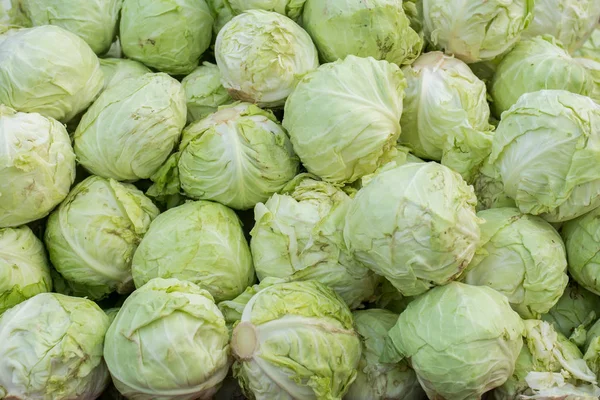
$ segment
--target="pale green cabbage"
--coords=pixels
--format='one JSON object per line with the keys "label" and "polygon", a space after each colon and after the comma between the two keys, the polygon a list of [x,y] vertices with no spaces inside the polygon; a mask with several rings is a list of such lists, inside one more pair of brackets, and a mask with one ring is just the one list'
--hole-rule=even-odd
{"label": "pale green cabbage", "polygon": [[543,90],[522,95],[514,106],[505,112],[494,136],[490,161],[499,171],[507,195],[511,197],[522,212],[541,216],[550,222],[563,222],[577,217],[595,208],[600,206],[600,130],[595,128],[600,125],[600,105],[587,97],[561,90]]}
{"label": "pale green cabbage", "polygon": [[49,217],[44,239],[53,265],[67,281],[75,283],[75,294],[99,300],[114,291],[125,294],[133,290],[131,264],[134,252],[153,219],[158,215],[159,211],[153,203],[132,185],[120,183],[114,180],[91,176],[74,187],[65,200]]}
{"label": "pale green cabbage", "polygon": [[481,164],[485,161],[491,151],[493,125],[489,124],[490,111],[486,97],[486,87],[483,81],[479,80],[464,62],[439,52],[430,52],[421,56],[413,64],[402,68],[407,84],[401,121],[402,134],[399,139],[400,143],[410,148],[416,156],[437,161],[460,173],[466,181],[472,181]]}
{"label": "pale green cabbage", "polygon": [[211,293],[216,302],[233,299],[254,282],[254,272],[250,250],[244,236],[239,218],[232,210],[220,204],[206,201],[188,202],[170,209],[158,216],[151,224],[135,253],[132,263],[132,272],[134,281],[137,288],[141,287],[153,278],[175,278],[192,282]]}
{"label": "pale green cabbage", "polygon": [[539,318],[541,314],[547,313],[558,301],[568,283],[566,253],[561,237],[551,225],[541,218],[523,214],[516,208],[495,208],[479,212],[477,216],[485,221],[481,226],[481,240],[473,258],[462,278],[465,283],[473,285],[486,285],[505,295],[513,308],[524,318]]}
{"label": "pale green cabbage", "polygon": [[375,274],[353,258],[346,246],[342,234],[346,211],[351,203],[351,198],[340,189],[328,183],[320,181],[304,173],[292,181],[279,194],[275,194],[265,203],[258,203],[254,210],[255,224],[252,230],[251,248],[257,274],[260,281],[266,277],[287,278],[291,280],[316,280],[328,286],[338,293],[351,308],[356,308],[373,296],[379,279]]}
{"label": "pale green cabbage", "polygon": [[40,114],[19,112],[0,104],[0,227],[18,226],[44,217],[66,197],[75,178],[75,157],[68,133],[63,125],[54,119],[44,117]]}
{"label": "pale green cabbage", "polygon": [[395,156],[397,152],[395,144],[400,134],[400,119],[406,82],[402,73],[397,66],[386,61],[378,61],[370,57],[364,58],[349,56],[342,60],[325,64],[303,78],[286,102],[283,125],[288,131],[296,153],[308,171],[329,182],[338,183],[354,182],[363,176],[371,173]]}
{"label": "pale green cabbage", "polygon": [[582,57],[600,62],[600,27],[595,29],[588,40],[584,43],[582,47],[575,52],[576,57]]}
{"label": "pale green cabbage", "polygon": [[150,2],[143,0],[124,0],[121,14],[120,27],[120,41],[123,52],[127,57],[141,62],[148,66],[170,74],[189,74],[197,67],[200,58],[210,45],[214,20],[209,8],[204,0],[154,0]]}
{"label": "pale green cabbage", "polygon": [[243,310],[240,321],[233,330],[231,345],[232,353],[236,360],[233,371],[246,395],[257,400],[278,399],[341,399],[355,378],[361,353],[361,347],[358,335],[354,330],[352,314],[341,298],[330,289],[317,281],[303,281],[276,284],[266,287],[251,298]]}
{"label": "pale green cabbage", "polygon": [[347,212],[344,235],[347,246],[357,259],[375,272],[390,281],[402,295],[411,296],[421,294],[433,286],[445,284],[457,277],[472,259],[480,238],[479,218],[475,214],[476,199],[472,189],[457,173],[442,165],[432,162],[428,163],[410,163],[380,172],[358,192]]}
{"label": "pale green cabbage", "polygon": [[36,112],[66,123],[89,106],[95,99],[102,88],[104,81],[97,56],[83,39],[60,27],[48,25],[15,31],[0,41],[0,102],[19,111],[28,112]]}
{"label": "pale green cabbage", "polygon": [[103,91],[109,88],[121,83],[124,79],[138,77],[147,73],[151,72],[151,70],[139,62],[133,60],[118,58],[100,58],[100,66],[104,76],[104,82]]}
{"label": "pale green cabbage", "polygon": [[524,325],[518,314],[511,309],[506,297],[492,289],[484,286],[473,286],[453,281],[447,285],[435,288],[411,302],[400,316],[396,325],[389,331],[383,361],[396,362],[404,358],[409,360],[416,373],[420,383],[430,399],[442,398],[448,400],[467,400],[479,398],[484,393],[503,384],[512,375],[518,355],[523,345],[522,335],[524,331]]}
{"label": "pale green cabbage", "polygon": [[233,98],[269,107],[282,106],[300,79],[307,73],[319,67],[317,51],[309,35],[292,20],[278,13],[261,10],[249,10],[235,17],[222,28],[217,37],[215,44],[215,57],[221,73],[223,85]]}
{"label": "pale green cabbage", "polygon": [[0,315],[12,307],[40,293],[52,291],[52,282],[50,274],[50,266],[42,243],[26,225],[18,228],[0,228]]}
{"label": "pale green cabbage", "polygon": [[484,60],[490,60],[505,53],[518,42],[524,29],[528,26],[533,17],[534,7],[534,0],[499,0],[477,1],[451,0],[422,0],[424,32],[427,38],[434,47],[463,60],[468,63],[472,63]]}
{"label": "pale green cabbage", "polygon": [[115,386],[126,398],[141,400],[179,400],[210,399],[217,392],[229,369],[230,363],[229,356],[228,331],[222,315],[209,293],[191,282],[158,278],[150,281],[127,298],[107,332],[104,350],[104,356]]}
{"label": "pale green cabbage", "polygon": [[100,395],[109,383],[109,374],[102,357],[104,338],[109,325],[109,318],[95,303],[87,299],[70,297],[54,293],[41,293],[10,309],[0,317],[0,399],[11,399],[68,400],[77,399],[95,399]]}
{"label": "pale green cabbage", "polygon": [[205,61],[201,66],[197,67],[194,71],[185,77],[182,81],[182,85],[185,92],[187,109],[187,121],[191,122],[202,119],[218,110],[219,106],[231,103],[233,100],[221,82],[221,73],[216,65]]}
{"label": "pale green cabbage", "polygon": [[596,375],[597,378],[600,379],[600,320],[598,320],[587,332],[586,340],[584,344],[583,349],[585,350],[584,355],[584,359],[590,368]]}
{"label": "pale green cabbage", "polygon": [[104,91],[84,115],[74,134],[74,149],[79,163],[92,173],[96,175],[121,181],[134,181],[152,176],[166,160],[179,140],[183,128],[186,122],[186,111],[184,91],[180,83],[166,74],[160,73],[149,73],[133,78],[124,80]]}

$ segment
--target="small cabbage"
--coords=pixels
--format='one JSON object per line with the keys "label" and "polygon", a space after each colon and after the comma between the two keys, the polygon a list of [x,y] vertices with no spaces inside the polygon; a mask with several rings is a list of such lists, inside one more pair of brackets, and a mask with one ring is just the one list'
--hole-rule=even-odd
{"label": "small cabbage", "polygon": [[217,201],[232,208],[242,210],[251,208],[259,202],[267,200],[270,195],[278,191],[297,174],[299,163],[286,132],[277,121],[272,112],[263,110],[249,103],[237,103],[227,106],[222,106],[217,112],[191,124],[184,130],[178,153],[174,154],[152,179],[156,184],[150,188],[149,195],[159,198],[179,193],[180,189],[190,198]]}
{"label": "small cabbage", "polygon": [[430,52],[421,56],[413,64],[403,68],[407,83],[401,120],[402,133],[399,139],[400,143],[410,148],[416,156],[437,161],[460,173],[466,181],[471,181],[479,168],[491,152],[492,134],[493,126],[489,124],[490,112],[486,97],[486,85],[476,77],[466,64],[458,59],[447,56],[440,52]]}
{"label": "small cabbage", "polygon": [[534,17],[528,28],[523,34],[523,38],[529,38],[541,35],[548,34],[553,36],[558,40],[563,43],[567,51],[571,53],[581,47],[595,29],[600,19],[600,0],[535,0],[535,6]]}
{"label": "small cabbage", "polygon": [[287,185],[280,194],[275,194],[265,203],[258,203],[254,210],[256,222],[252,230],[251,248],[257,274],[260,281],[266,277],[289,278],[293,280],[316,280],[328,286],[338,293],[351,308],[356,308],[373,296],[379,279],[375,274],[355,259],[346,248],[342,233],[346,211],[352,199],[340,189],[328,183],[316,180],[309,175],[304,174],[299,176]]}
{"label": "small cabbage", "polygon": [[97,56],[83,39],[60,27],[48,25],[15,31],[0,41],[0,102],[19,111],[39,113],[47,117],[51,117],[66,123],[89,106],[101,91],[104,81]]}
{"label": "small cabbage", "polygon": [[75,178],[75,157],[69,136],[64,126],[54,119],[44,117],[40,114],[19,112],[0,104],[0,227],[18,226],[44,217],[66,197]]}
{"label": "small cabbage", "polygon": [[518,42],[524,29],[528,26],[533,16],[534,0],[499,0],[477,1],[451,0],[422,0],[424,32],[426,36],[434,47],[463,60],[468,63],[472,63],[484,60],[490,60],[507,52],[514,44]]}
{"label": "small cabbage", "polygon": [[361,347],[358,335],[354,330],[352,314],[341,298],[330,289],[315,280],[274,284],[260,291],[250,299],[243,311],[240,321],[233,330],[231,345],[232,353],[236,360],[233,370],[246,396],[257,399],[341,399],[355,378],[361,353]]}
{"label": "small cabbage", "polygon": [[127,57],[143,63],[148,66],[170,74],[187,74],[192,72],[197,66],[202,55],[209,47],[212,35],[213,17],[205,0],[156,0],[149,2],[145,0],[124,0],[121,14],[120,27],[120,41],[123,52]]}
{"label": "small cabbage", "polygon": [[108,371],[102,357],[104,338],[109,325],[109,318],[94,302],[81,298],[70,297],[54,293],[41,293],[6,311],[0,318],[0,399],[11,399],[68,400],[77,399],[97,399],[110,382]]}
{"label": "small cabbage", "polygon": [[104,82],[103,91],[120,83],[125,79],[141,76],[151,72],[151,70],[139,62],[133,60],[117,58],[104,58],[100,60],[100,66],[104,76]]}
{"label": "small cabbage", "polygon": [[0,315],[10,308],[40,293],[52,291],[52,282],[50,274],[50,268],[42,242],[36,237],[29,227],[23,226],[16,228],[0,228]]}
{"label": "small cabbage", "polygon": [[58,26],[77,35],[87,42],[93,51],[97,54],[103,54],[109,49],[115,37],[117,28],[117,22],[123,0],[19,0],[19,8],[30,21],[33,26],[50,25]]}
{"label": "small cabbage", "polygon": [[307,0],[304,9],[302,20],[302,25],[311,36],[319,51],[322,62],[330,62],[342,59],[351,54],[361,57],[373,57],[379,60],[385,60],[399,65],[412,63],[418,56],[423,46],[423,39],[410,27],[410,22],[403,10],[402,1],[390,0],[375,0],[367,2],[359,0]]}
{"label": "small cabbage", "polygon": [[221,82],[221,73],[216,65],[205,61],[201,66],[197,67],[194,71],[185,77],[182,81],[182,85],[185,92],[187,108],[187,121],[192,122],[201,119],[218,110],[219,106],[231,103],[233,100]]}
{"label": "small cabbage", "polygon": [[363,176],[371,173],[396,155],[395,144],[400,134],[400,119],[406,82],[402,73],[397,66],[386,61],[349,56],[342,60],[325,64],[303,78],[286,102],[283,125],[288,131],[295,150],[308,171],[329,182],[338,183],[354,182]]}
{"label": "small cabbage", "polygon": [[563,222],[577,217],[595,208],[600,206],[600,132],[597,128],[600,124],[600,106],[588,97],[560,90],[543,90],[522,95],[514,106],[505,112],[494,136],[490,161],[500,173],[506,194],[511,197],[522,212],[541,216],[550,222]]}
{"label": "small cabbage", "polygon": [[506,297],[492,289],[484,286],[472,286],[457,282],[452,282],[447,285],[435,288],[411,302],[399,318],[395,326],[389,331],[383,361],[396,362],[403,358],[409,359],[424,390],[431,399],[463,400],[480,398],[482,394],[503,384],[512,375],[518,355],[523,345],[522,335],[525,327],[518,314],[511,309]]}
{"label": "small cabbage", "polygon": [[473,182],[473,187],[478,200],[477,207],[478,211],[494,208],[505,207],[516,207],[515,202],[505,193],[503,184],[499,173],[493,164],[489,163],[489,157],[482,165]]}
{"label": "small cabbage", "polygon": [[229,369],[229,334],[222,315],[209,293],[190,282],[177,280],[156,278],[150,281],[127,298],[107,332],[104,350],[104,356],[115,386],[126,398],[141,400],[168,399],[188,400],[197,399],[210,399],[217,392]]}
{"label": "small cabbage", "polygon": [[150,222],[160,213],[155,205],[137,189],[132,185],[120,183],[114,180],[91,176],[74,187],[65,200],[49,217],[44,239],[48,250],[51,262],[66,280],[77,284],[82,293],[76,293],[94,299],[99,299],[114,291],[121,293],[129,293],[133,288],[131,265],[133,255],[141,239],[148,229]]}
{"label": "small cabbage", "polygon": [[581,57],[593,60],[600,62],[600,27],[594,30],[590,37],[583,45],[580,49],[575,52],[576,57]]}
{"label": "small cabbage", "polygon": [[211,293],[216,302],[235,298],[254,282],[254,272],[250,250],[244,235],[239,218],[232,210],[220,204],[206,201],[187,202],[187,203],[168,210],[160,215],[153,221],[135,253],[132,264],[132,272],[135,285],[138,289],[154,278],[175,278],[192,282]]}
{"label": "small cabbage", "polygon": [[409,367],[407,362],[403,360],[397,363],[384,363],[379,360],[384,351],[385,339],[389,331],[397,323],[398,315],[390,311],[379,309],[370,309],[366,310],[353,312],[355,328],[361,339],[362,349],[361,359],[358,368],[358,375],[344,399],[349,400],[420,400],[426,397],[418,381],[415,372]]}
{"label": "small cabbage", "polygon": [[492,107],[496,116],[500,117],[501,113],[509,109],[519,98],[523,94],[545,89],[560,89],[588,96],[600,89],[600,82],[594,82],[591,73],[586,67],[570,56],[560,43],[550,36],[543,36],[519,42],[503,59],[498,66],[491,84]]}
{"label": "small cabbage", "polygon": [[421,294],[433,286],[445,284],[457,277],[472,259],[480,238],[479,219],[475,212],[476,199],[472,188],[456,173],[444,166],[432,162],[428,163],[410,163],[380,172],[358,192],[347,212],[344,233],[346,244],[355,257],[375,272],[389,280],[403,296],[412,296]]}
{"label": "small cabbage", "polygon": [[538,318],[542,314],[547,313],[558,301],[568,283],[566,253],[561,237],[551,225],[539,217],[522,214],[515,208],[496,208],[479,212],[478,217],[485,221],[481,226],[481,240],[473,258],[462,278],[465,283],[473,285],[486,285],[505,295],[513,308],[524,318]]}
{"label": "small cabbage", "polygon": [[297,83],[304,75],[318,67],[317,51],[309,35],[292,20],[278,13],[260,10],[250,10],[234,18],[223,27],[217,37],[215,45],[215,58],[222,75],[222,83],[233,98],[269,107],[282,106],[286,99]]}
{"label": "small cabbage", "polygon": [[134,181],[152,176],[166,160],[179,140],[181,132],[186,122],[185,94],[180,83],[166,74],[158,73],[149,73],[130,79],[126,79],[104,91],[98,99],[84,115],[74,134],[74,149],[79,163],[93,174],[122,181]]}

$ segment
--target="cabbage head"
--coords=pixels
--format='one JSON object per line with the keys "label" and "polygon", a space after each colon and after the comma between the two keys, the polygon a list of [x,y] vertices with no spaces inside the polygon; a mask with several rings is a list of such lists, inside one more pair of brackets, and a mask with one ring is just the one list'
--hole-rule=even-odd
{"label": "cabbage head", "polygon": [[458,58],[468,63],[490,60],[505,53],[519,41],[522,33],[529,24],[533,16],[534,4],[535,0],[498,0],[476,1],[450,0],[422,0],[424,32],[427,38],[432,46]]}
{"label": "cabbage head", "polygon": [[535,6],[534,17],[528,28],[523,34],[523,38],[529,38],[541,35],[548,34],[553,36],[558,40],[563,43],[568,52],[571,53],[580,48],[598,25],[600,18],[600,0],[535,0]]}
{"label": "cabbage head", "polygon": [[40,293],[52,291],[52,282],[50,274],[50,268],[43,244],[27,226],[23,226],[16,228],[0,228],[0,315],[12,307]]}
{"label": "cabbage head", "polygon": [[149,73],[130,79],[126,79],[104,91],[84,115],[74,134],[74,149],[79,163],[92,173],[96,175],[121,181],[134,181],[151,177],[166,160],[179,140],[183,128],[186,122],[185,94],[181,85],[178,81],[163,73]]}
{"label": "cabbage head", "polygon": [[209,293],[191,282],[158,278],[150,281],[127,298],[107,332],[104,350],[104,356],[115,386],[126,398],[141,400],[170,399],[184,400],[211,399],[220,387],[228,372],[230,364],[229,353],[229,334],[222,315]]}
{"label": "cabbage head", "polygon": [[187,121],[190,123],[194,121],[202,119],[218,110],[219,106],[232,103],[233,100],[221,82],[221,74],[218,67],[214,64],[205,61],[204,63],[183,79],[182,84],[186,96],[187,114]]}
{"label": "cabbage head", "polygon": [[389,0],[375,0],[367,2],[359,0],[307,0],[304,9],[302,20],[302,25],[311,36],[319,51],[320,57],[323,62],[331,62],[342,59],[351,54],[361,57],[373,57],[379,60],[385,60],[399,65],[412,63],[419,55],[423,46],[423,41],[420,35],[411,28],[409,19],[405,14],[401,1]]}
{"label": "cabbage head", "polygon": [[344,233],[346,244],[355,257],[373,271],[389,280],[403,296],[412,296],[421,294],[433,286],[445,284],[457,277],[470,262],[480,239],[479,219],[475,212],[476,199],[472,189],[457,173],[442,165],[432,162],[428,163],[410,163],[380,172],[357,193],[347,212]]}
{"label": "cabbage head", "polygon": [[0,41],[0,103],[20,111],[41,114],[47,117],[51,117],[65,123],[84,110],[95,100],[102,88],[104,81],[98,58],[86,42],[76,35],[58,26],[46,25],[37,27],[18,30]]}
{"label": "cabbage head", "polygon": [[124,79],[138,77],[151,72],[151,70],[139,62],[133,60],[118,58],[100,58],[100,66],[104,76],[104,84],[103,91],[111,87],[121,83]]}
{"label": "cabbage head", "polygon": [[0,318],[0,399],[11,399],[68,400],[75,399],[97,399],[109,383],[109,374],[103,359],[103,346],[105,334],[109,326],[109,318],[95,303],[88,299],[71,297],[53,293],[41,293],[25,301],[5,312]]}
{"label": "cabbage head", "polygon": [[284,188],[279,194],[275,194],[265,203],[258,203],[254,210],[256,224],[252,230],[251,250],[258,278],[261,280],[267,277],[286,278],[293,280],[316,280],[328,286],[338,293],[351,308],[356,308],[373,296],[379,279],[375,274],[354,258],[345,245],[343,237],[343,227],[346,212],[352,200],[349,196],[336,186],[318,180],[308,174],[301,174]]}
{"label": "cabbage head", "polygon": [[591,72],[583,65],[569,55],[560,42],[550,36],[541,36],[519,42],[503,59],[498,66],[491,84],[492,107],[497,118],[514,104],[522,94],[547,89],[558,89],[589,96],[600,90],[600,82],[594,82]]}
{"label": "cabbage head", "polygon": [[396,362],[404,358],[408,359],[428,397],[432,399],[463,400],[480,398],[483,393],[503,384],[512,375],[518,355],[523,345],[522,335],[525,327],[518,314],[512,310],[505,296],[490,288],[483,286],[472,286],[457,282],[452,282],[447,285],[435,288],[411,302],[399,318],[396,324],[389,332],[382,361]]}
{"label": "cabbage head", "polygon": [[357,377],[344,399],[351,400],[420,400],[425,398],[425,394],[418,381],[415,373],[408,365],[407,361],[402,360],[397,363],[386,363],[379,361],[385,349],[385,340],[389,330],[393,328],[398,319],[398,315],[390,311],[379,309],[368,309],[353,312],[355,328],[361,339],[362,351]]}
{"label": "cabbage head", "polygon": [[131,264],[134,253],[140,241],[149,228],[150,222],[160,213],[155,205],[140,191],[130,184],[123,184],[116,181],[95,176],[91,176],[74,187],[65,200],[49,217],[44,238],[52,264],[67,281],[77,284],[77,295],[86,296],[94,300],[102,298],[114,291],[126,295],[133,290]]}
{"label": "cabbage head", "polygon": [[271,111],[263,110],[250,103],[236,103],[220,107],[219,111],[191,124],[184,130],[178,153],[174,154],[152,178],[155,183],[150,189],[149,194],[159,199],[182,192],[190,198],[217,201],[232,208],[243,210],[251,208],[259,202],[267,200],[270,195],[278,191],[297,174],[299,163],[287,134]]}
{"label": "cabbage head", "polygon": [[421,56],[413,64],[403,68],[407,83],[401,120],[402,133],[399,139],[400,143],[410,148],[415,155],[426,159],[438,161],[458,172],[468,181],[472,181],[481,164],[485,161],[491,151],[493,126],[489,122],[490,112],[486,97],[486,87],[483,81],[479,80],[464,62],[439,52],[430,52]]}
{"label": "cabbage head", "polygon": [[85,41],[96,54],[103,54],[109,49],[115,37],[117,29],[117,22],[123,0],[19,0],[19,8],[30,21],[33,26],[52,25],[58,26],[79,36]]}
{"label": "cabbage head", "polygon": [[514,200],[521,212],[541,216],[549,222],[563,222],[577,217],[595,208],[600,206],[600,132],[597,128],[600,124],[600,105],[587,97],[562,90],[542,90],[522,95],[514,106],[505,112],[494,136],[490,160],[500,173],[506,194]]}
{"label": "cabbage head", "polygon": [[596,375],[596,377],[600,379],[600,320],[597,320],[591,328],[587,332],[586,340],[583,347],[585,351],[584,354],[584,359],[589,367]]}
{"label": "cabbage head", "polygon": [[523,214],[516,208],[495,208],[483,211],[477,214],[484,222],[481,226],[481,240],[473,258],[462,278],[465,283],[473,285],[486,285],[505,295],[513,308],[523,318],[539,318],[541,314],[547,313],[558,301],[568,284],[566,252],[561,237],[551,225],[540,217]]}
{"label": "cabbage head", "polygon": [[329,182],[336,183],[354,182],[363,176],[371,173],[391,159],[397,152],[395,145],[400,133],[400,119],[406,82],[400,68],[386,61],[349,56],[342,60],[325,64],[303,78],[286,102],[283,125],[288,131],[296,153],[308,171]]}
{"label": "cabbage head", "polygon": [[232,210],[220,204],[206,201],[187,202],[164,212],[153,221],[133,256],[132,272],[135,285],[138,289],[154,278],[175,278],[192,282],[209,292],[217,302],[232,299],[240,294],[255,281],[251,254],[238,217]]}
{"label": "cabbage head", "polygon": [[75,157],[68,133],[63,125],[52,118],[47,118],[37,113],[17,112],[11,108],[0,104],[0,227],[18,226],[44,217],[66,197],[75,178]]}
{"label": "cabbage head", "polygon": [[214,20],[209,8],[204,0],[156,0],[149,2],[145,0],[124,0],[120,20],[120,41],[123,52],[128,58],[135,60],[160,71],[175,75],[191,73],[198,65],[200,58],[210,45]]}
{"label": "cabbage head", "polygon": [[274,284],[261,290],[250,299],[244,309],[240,321],[233,330],[231,348],[235,361],[233,371],[247,397],[258,399],[342,399],[356,376],[361,354],[361,347],[358,335],[354,330],[352,314],[341,298],[329,288],[315,280]]}
{"label": "cabbage head", "polygon": [[233,98],[267,107],[282,106],[290,93],[304,75],[318,67],[318,58],[317,51],[308,33],[290,19],[278,13],[261,10],[249,10],[235,17],[222,28],[217,37],[215,44],[215,58],[222,75],[222,83]]}

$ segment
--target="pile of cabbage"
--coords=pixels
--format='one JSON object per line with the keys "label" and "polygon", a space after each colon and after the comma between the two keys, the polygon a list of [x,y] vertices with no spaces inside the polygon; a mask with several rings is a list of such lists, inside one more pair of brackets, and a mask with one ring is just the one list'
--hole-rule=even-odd
{"label": "pile of cabbage", "polygon": [[210,399],[353,400],[600,399],[600,0],[0,0],[0,399],[56,400],[91,399],[177,400]]}

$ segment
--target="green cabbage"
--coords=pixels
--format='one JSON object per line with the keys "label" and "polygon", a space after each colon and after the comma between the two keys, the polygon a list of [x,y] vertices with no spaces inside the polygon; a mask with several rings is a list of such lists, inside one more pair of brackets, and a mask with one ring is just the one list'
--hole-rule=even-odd
{"label": "green cabbage", "polygon": [[133,60],[117,58],[102,58],[100,61],[100,66],[104,76],[104,82],[103,91],[109,88],[121,83],[124,79],[138,77],[147,73],[151,72],[151,70],[139,62]]}
{"label": "green cabbage", "polygon": [[228,92],[223,86],[221,82],[221,73],[216,65],[205,61],[201,66],[197,67],[194,71],[185,77],[182,81],[182,85],[185,92],[187,108],[187,121],[191,122],[202,119],[212,113],[216,112],[221,105],[229,104],[233,101]]}

